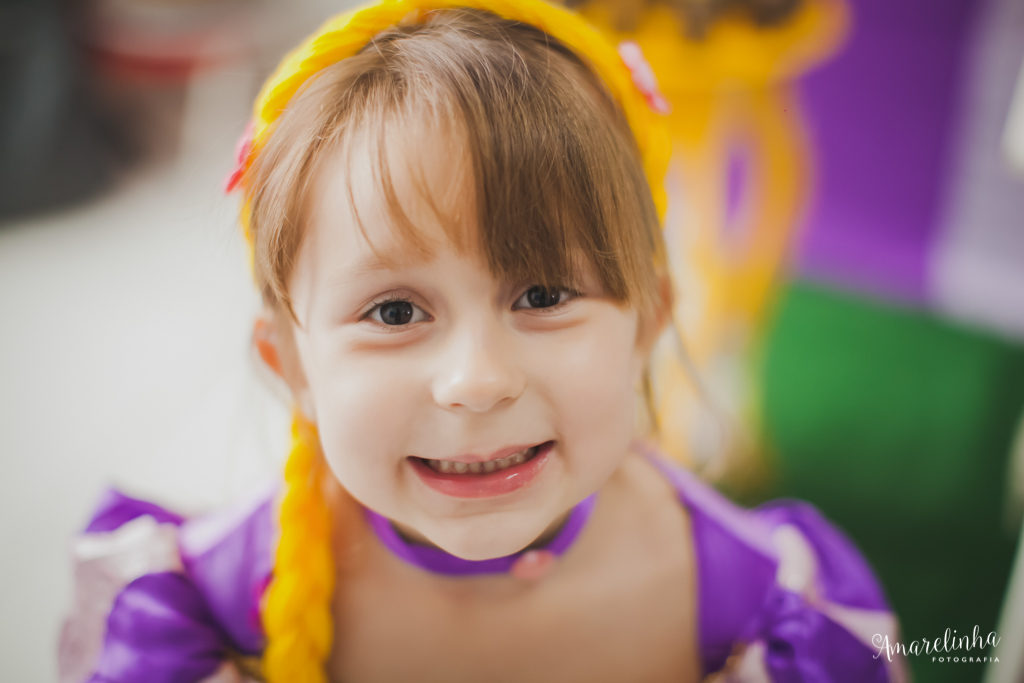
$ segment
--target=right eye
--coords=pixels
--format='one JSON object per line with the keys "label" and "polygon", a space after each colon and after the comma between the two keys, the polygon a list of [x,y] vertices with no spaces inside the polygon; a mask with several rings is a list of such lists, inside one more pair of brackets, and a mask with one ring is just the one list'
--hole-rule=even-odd
{"label": "right eye", "polygon": [[378,324],[390,327],[399,327],[429,319],[426,313],[414,304],[405,299],[395,297],[374,303],[373,307],[365,314],[364,319],[369,319]]}

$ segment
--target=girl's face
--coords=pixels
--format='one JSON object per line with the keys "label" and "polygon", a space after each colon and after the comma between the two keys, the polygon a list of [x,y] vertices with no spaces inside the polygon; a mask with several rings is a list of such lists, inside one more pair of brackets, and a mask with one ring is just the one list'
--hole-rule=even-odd
{"label": "girl's face", "polygon": [[648,348],[634,309],[606,297],[591,273],[571,290],[545,290],[530,282],[498,281],[473,247],[458,250],[448,235],[475,235],[475,213],[463,156],[451,136],[422,136],[387,157],[397,198],[419,235],[429,240],[430,254],[424,254],[392,226],[387,197],[371,174],[377,155],[357,138],[347,156],[340,152],[325,161],[309,207],[311,218],[288,285],[295,315],[290,383],[300,405],[317,424],[327,462],[343,486],[361,503],[394,521],[404,532],[466,559],[484,559],[515,553],[542,535],[579,501],[599,489],[625,457],[634,430],[635,392]]}

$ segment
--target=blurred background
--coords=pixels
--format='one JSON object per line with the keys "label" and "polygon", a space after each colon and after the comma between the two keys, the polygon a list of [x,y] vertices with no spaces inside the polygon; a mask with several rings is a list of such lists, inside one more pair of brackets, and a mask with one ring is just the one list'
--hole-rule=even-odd
{"label": "blurred background", "polygon": [[[640,43],[670,103],[673,153],[667,235],[677,269],[678,328],[704,394],[695,401],[691,377],[669,352],[658,379],[668,449],[748,505],[783,495],[811,500],[855,539],[881,576],[908,641],[941,636],[945,629],[999,631],[1004,643],[996,667],[909,661],[917,681],[1024,681],[1024,565],[1019,554],[1024,482],[1024,0],[590,0],[577,7],[614,37]],[[110,483],[186,512],[225,503],[276,477],[288,430],[281,405],[256,372],[247,339],[257,305],[235,223],[236,199],[220,192],[258,85],[283,52],[345,3],[316,0],[0,0],[0,450],[6,465],[0,485],[1,674],[4,681],[55,681],[55,647],[61,616],[71,601],[70,539]]]}
{"label": "blurred background", "polygon": [[283,53],[339,7],[323,1],[191,0],[0,0],[0,443],[4,466],[0,482],[0,681],[56,682],[56,644],[62,616],[73,600],[69,541],[83,526],[105,487],[113,485],[186,511],[204,509],[241,496],[274,477],[285,452],[289,424],[280,403],[257,374],[249,349],[249,334],[258,303],[236,221],[237,197],[223,195],[224,180],[235,164],[234,147],[245,126],[259,83]]}
{"label": "blurred background", "polygon": [[[1024,681],[1024,568],[1018,560],[1016,586],[1009,586],[1021,532],[1024,393],[1024,181],[1024,2],[1017,0],[681,0],[641,2],[585,0],[580,9],[610,32],[641,44],[671,105],[673,160],[667,233],[677,269],[678,330],[703,386],[702,401],[680,392],[686,369],[666,362],[661,412],[675,453],[728,492],[750,504],[785,495],[811,501],[852,536],[875,568],[900,619],[905,642],[943,636],[944,631],[999,630],[1004,640],[999,662],[986,672],[992,681]],[[978,681],[985,669],[910,656],[908,663],[916,681]]]}

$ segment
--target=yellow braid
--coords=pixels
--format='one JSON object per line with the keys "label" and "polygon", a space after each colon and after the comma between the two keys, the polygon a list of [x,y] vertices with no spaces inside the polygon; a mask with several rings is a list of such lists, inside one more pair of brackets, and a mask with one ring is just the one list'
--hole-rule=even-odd
{"label": "yellow braid", "polygon": [[[244,197],[240,220],[251,250],[253,246],[250,229],[251,189],[246,186],[246,171],[271,135],[275,122],[302,84],[326,67],[357,53],[378,34],[396,25],[408,25],[424,21],[431,11],[459,8],[478,9],[533,26],[549,34],[585,60],[619,104],[634,134],[659,216],[664,217],[666,201],[663,185],[670,151],[668,129],[634,85],[630,72],[613,45],[574,12],[541,0],[386,0],[337,16],[287,56],[261,90],[254,107],[252,140],[239,168]],[[263,656],[263,674],[270,683],[319,683],[326,680],[324,665],[332,647],[333,627],[329,605],[334,586],[334,566],[330,542],[330,515],[322,490],[325,466],[321,457],[315,427],[296,414],[293,424],[293,443],[285,474],[286,484],[280,512],[281,539],[276,553],[274,576],[265,597],[262,618],[268,644]]]}
{"label": "yellow braid", "polygon": [[285,470],[285,485],[279,513],[280,537],[275,558],[274,576],[265,596],[262,613],[263,626],[268,642],[263,657],[263,673],[268,682],[325,683],[324,663],[332,647],[333,633],[330,603],[334,588],[334,564],[332,555],[330,513],[322,490],[326,466],[320,453],[316,428],[296,412],[292,426],[292,446]]}

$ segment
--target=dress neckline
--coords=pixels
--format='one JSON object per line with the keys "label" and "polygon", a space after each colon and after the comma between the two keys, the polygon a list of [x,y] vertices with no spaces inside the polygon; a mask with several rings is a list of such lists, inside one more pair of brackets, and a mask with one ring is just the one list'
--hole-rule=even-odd
{"label": "dress neckline", "polygon": [[387,518],[366,507],[363,510],[370,527],[380,542],[395,556],[407,563],[433,573],[452,576],[465,576],[508,573],[523,556],[530,552],[544,551],[556,557],[563,555],[576,541],[590,517],[596,501],[596,493],[590,495],[571,509],[565,521],[548,543],[541,547],[531,547],[510,555],[484,560],[467,560],[450,554],[439,548],[411,543],[401,536]]}

